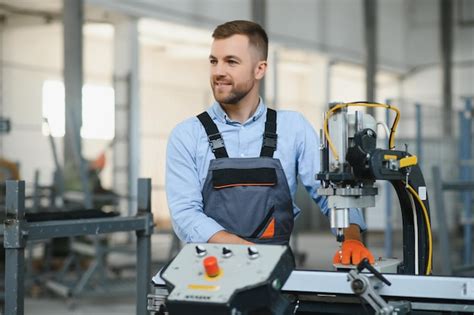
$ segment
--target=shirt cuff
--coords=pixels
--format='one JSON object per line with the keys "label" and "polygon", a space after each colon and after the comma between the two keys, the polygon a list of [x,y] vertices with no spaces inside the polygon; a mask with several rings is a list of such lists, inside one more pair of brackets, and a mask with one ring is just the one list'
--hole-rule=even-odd
{"label": "shirt cuff", "polygon": [[221,225],[211,218],[207,217],[199,222],[193,226],[193,235],[191,239],[191,242],[198,243],[207,243],[210,238],[216,233],[222,230],[225,230]]}
{"label": "shirt cuff", "polygon": [[349,211],[349,223],[352,224],[357,224],[360,228],[362,233],[363,232],[367,230],[367,226],[363,217],[361,209],[357,208],[350,208]]}

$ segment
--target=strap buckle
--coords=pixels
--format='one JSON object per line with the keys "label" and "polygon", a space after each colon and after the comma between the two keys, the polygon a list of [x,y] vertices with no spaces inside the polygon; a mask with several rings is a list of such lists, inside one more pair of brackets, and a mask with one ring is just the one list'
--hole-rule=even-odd
{"label": "strap buckle", "polygon": [[210,135],[209,134],[208,138],[212,152],[214,152],[218,149],[226,147],[224,146],[224,142],[223,139],[220,134],[221,133],[218,133]]}
{"label": "strap buckle", "polygon": [[265,132],[264,135],[263,142],[263,146],[267,147],[274,148],[276,149],[277,145],[277,141],[278,135],[275,133],[269,132]]}

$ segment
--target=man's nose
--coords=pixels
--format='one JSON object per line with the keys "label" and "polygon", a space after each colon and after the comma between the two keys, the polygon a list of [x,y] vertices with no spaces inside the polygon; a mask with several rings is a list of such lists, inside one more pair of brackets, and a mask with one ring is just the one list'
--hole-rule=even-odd
{"label": "man's nose", "polygon": [[224,76],[225,76],[225,68],[223,64],[222,63],[218,63],[211,67],[211,71],[212,75],[217,77]]}

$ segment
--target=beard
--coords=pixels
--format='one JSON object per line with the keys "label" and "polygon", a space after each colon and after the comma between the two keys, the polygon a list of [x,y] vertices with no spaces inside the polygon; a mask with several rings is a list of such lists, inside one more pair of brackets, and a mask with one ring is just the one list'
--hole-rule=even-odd
{"label": "beard", "polygon": [[221,104],[235,105],[239,103],[243,98],[247,96],[254,86],[255,85],[249,82],[248,83],[235,86],[232,83],[230,91],[226,92],[219,92],[216,82],[211,82],[212,89],[215,100]]}

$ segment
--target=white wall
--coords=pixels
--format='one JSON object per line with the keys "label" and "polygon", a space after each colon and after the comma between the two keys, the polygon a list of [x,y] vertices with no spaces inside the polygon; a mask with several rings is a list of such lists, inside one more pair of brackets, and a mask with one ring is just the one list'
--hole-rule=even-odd
{"label": "white wall", "polygon": [[[50,181],[53,169],[52,155],[48,141],[41,133],[42,115],[41,101],[42,97],[42,84],[44,80],[59,78],[62,60],[60,37],[53,35],[59,33],[59,25],[46,25],[42,27],[18,27],[14,28],[4,27],[2,34],[3,92],[2,99],[4,107],[3,111],[4,115],[12,119],[12,132],[3,137],[3,154],[8,158],[19,161],[21,168],[21,176],[31,183],[35,169],[41,169],[41,176],[46,182]],[[49,36],[51,40],[43,40]]]}
{"label": "white wall", "polygon": [[177,58],[163,50],[150,45],[143,45],[141,57],[141,159],[140,172],[141,176],[151,177],[154,186],[153,195],[153,206],[156,218],[159,222],[166,225],[169,216],[164,188],[165,180],[165,156],[167,140],[172,129],[180,122],[190,117],[198,114],[208,107],[210,103],[210,92],[209,88],[207,55],[199,59]]}
{"label": "white wall", "polygon": [[[62,40],[62,25],[57,23],[39,25],[3,27],[2,36],[2,78],[3,89],[2,93],[3,115],[12,119],[12,132],[2,138],[3,144],[1,154],[8,158],[19,162],[21,167],[21,175],[28,183],[32,184],[35,170],[40,170],[41,184],[51,184],[54,168],[53,157],[48,138],[42,135],[42,85],[45,80],[62,80],[63,47]],[[98,36],[86,28],[84,44],[84,79],[86,83],[92,83],[111,86],[112,36]],[[94,158],[107,146],[107,141],[95,140],[85,140],[83,144],[83,153],[86,158]],[[59,158],[62,160],[62,138],[55,138]],[[104,176],[106,187],[109,181],[109,176]],[[110,175],[110,166],[103,171]]]}

